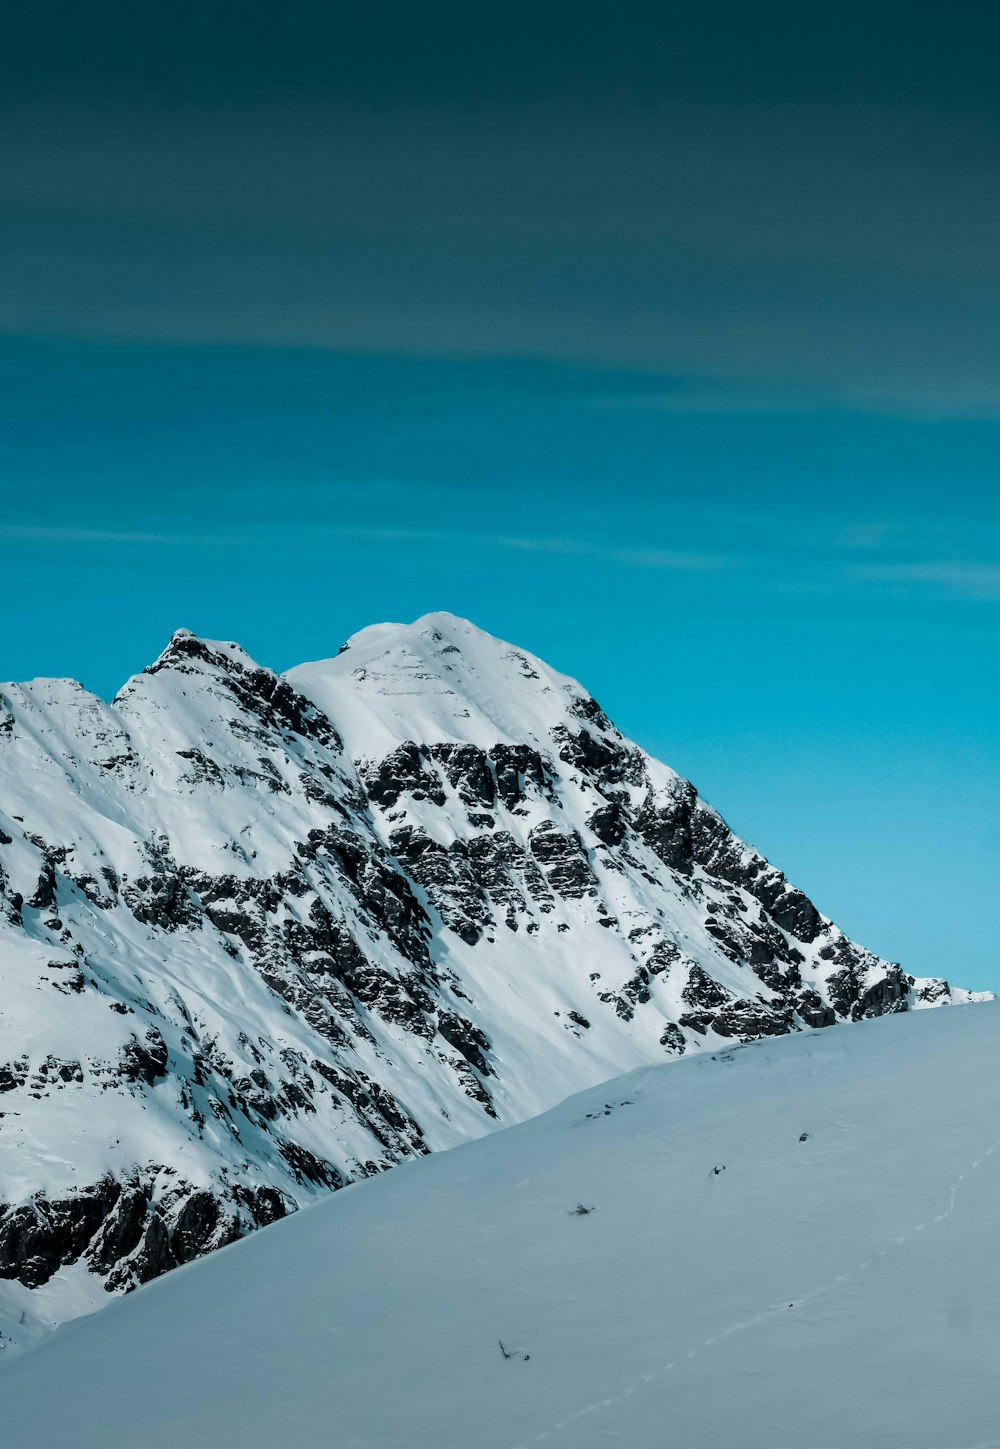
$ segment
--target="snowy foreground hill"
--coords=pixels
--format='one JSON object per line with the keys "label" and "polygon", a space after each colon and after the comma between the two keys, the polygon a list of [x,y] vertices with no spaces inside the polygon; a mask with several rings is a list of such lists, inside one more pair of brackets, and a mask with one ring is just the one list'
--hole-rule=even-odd
{"label": "snowy foreground hill", "polygon": [[534,658],[446,614],[405,626],[376,626],[352,638],[338,657],[275,676],[236,647],[179,632],[161,657],[107,704],[68,680],[0,686],[0,1344],[21,1340],[383,1168],[527,1119],[577,1091],[635,1067],[746,1040],[968,998],[939,980],[917,980],[846,939],[784,876],[733,835],[690,785],[621,736],[586,690]]}
{"label": "snowy foreground hill", "polygon": [[1000,1260],[995,1243],[1000,1181],[1000,1007],[988,1006],[867,1021],[849,1029],[804,1033],[642,1069],[574,1097],[536,1120],[362,1183],[6,1356],[0,1367],[4,1441],[41,1449],[204,1449],[334,1445],[344,1449],[593,1449],[613,1443],[636,1449],[844,1449],[996,1449],[1000,1442]]}

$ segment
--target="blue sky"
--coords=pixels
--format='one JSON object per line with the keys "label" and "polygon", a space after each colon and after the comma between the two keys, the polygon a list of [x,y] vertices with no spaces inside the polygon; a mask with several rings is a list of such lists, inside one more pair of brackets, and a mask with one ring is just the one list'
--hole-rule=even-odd
{"label": "blue sky", "polygon": [[5,611],[0,677],[69,673],[105,696],[157,654],[177,626],[236,640],[276,669],[335,652],[345,636],[368,623],[449,608],[581,677],[621,728],[694,780],[703,794],[855,936],[911,968],[981,987],[1000,983],[991,914],[1000,859],[1000,792],[995,749],[1000,645],[1000,421],[991,411],[849,397],[836,387],[564,361],[359,353],[313,348],[62,338],[37,334],[0,339],[0,577]]}
{"label": "blue sky", "polygon": [[854,935],[909,966],[979,986],[1000,984],[990,911],[1000,863],[996,730],[1000,595],[1000,92],[995,79],[1000,13],[984,5],[741,3],[471,6],[446,0],[347,7],[316,0],[139,6],[119,0],[43,0],[11,11],[0,66],[0,677],[68,673],[108,696],[181,625],[239,642],[275,668],[333,652],[348,633],[373,621],[450,608],[580,676],[624,729],[674,765]]}

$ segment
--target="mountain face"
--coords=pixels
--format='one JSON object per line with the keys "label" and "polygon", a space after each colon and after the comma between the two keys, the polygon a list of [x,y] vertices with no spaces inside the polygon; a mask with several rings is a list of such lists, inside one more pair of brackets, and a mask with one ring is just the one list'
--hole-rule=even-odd
{"label": "mountain face", "polygon": [[693,787],[621,736],[586,690],[536,659],[446,614],[405,626],[376,626],[353,637],[336,658],[275,675],[235,646],[177,633],[162,656],[107,704],[68,680],[0,686],[0,1330],[7,1342],[73,1316],[351,1181],[541,1112],[573,1092],[639,1065],[740,1041],[970,998],[939,980],[917,980],[850,941],[699,798]]}

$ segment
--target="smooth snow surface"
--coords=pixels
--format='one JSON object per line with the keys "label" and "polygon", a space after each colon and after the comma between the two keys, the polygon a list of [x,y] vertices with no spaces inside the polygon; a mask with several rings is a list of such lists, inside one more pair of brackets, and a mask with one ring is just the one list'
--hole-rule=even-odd
{"label": "smooth snow surface", "polygon": [[[1000,1260],[994,1248],[1000,1180],[1000,1006],[891,1017],[739,1047],[638,1071],[572,1098],[539,1119],[366,1181],[9,1355],[0,1370],[4,1442],[40,1449],[280,1449],[328,1445],[343,1449],[595,1449],[599,1446],[785,1449],[990,1449],[1000,1443]],[[497,1342],[528,1357],[503,1358]]]}

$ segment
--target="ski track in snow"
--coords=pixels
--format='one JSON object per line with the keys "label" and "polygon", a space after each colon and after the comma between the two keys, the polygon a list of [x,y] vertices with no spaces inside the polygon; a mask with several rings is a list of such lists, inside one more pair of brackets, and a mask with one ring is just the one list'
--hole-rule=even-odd
{"label": "ski track in snow", "polygon": [[[534,1436],[518,1441],[510,1449],[529,1449],[553,1438],[583,1419],[628,1399],[681,1366],[697,1358],[722,1341],[773,1321],[776,1315],[813,1303],[864,1273],[878,1260],[886,1257],[927,1229],[947,1221],[954,1215],[959,1190],[970,1174],[978,1169],[1000,1149],[1000,1138],[965,1168],[948,1188],[949,1202],[945,1210],[920,1222],[885,1246],[875,1251],[853,1268],[819,1285],[803,1296],[795,1298],[786,1310],[771,1306],[710,1336],[685,1353],[679,1354],[658,1368],[644,1375],[618,1392],[594,1401]],[[967,1449],[1000,1449],[1000,1439],[971,1444]]]}

